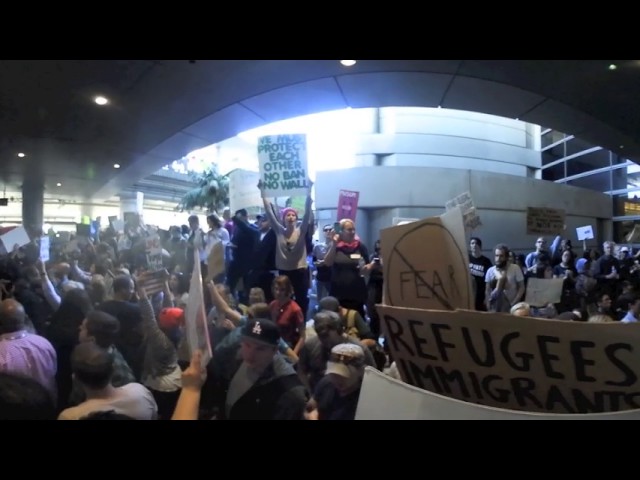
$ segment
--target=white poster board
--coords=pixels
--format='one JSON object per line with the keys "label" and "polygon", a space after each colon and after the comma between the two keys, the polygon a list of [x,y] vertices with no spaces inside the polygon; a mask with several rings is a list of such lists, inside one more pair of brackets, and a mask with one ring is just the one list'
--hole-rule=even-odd
{"label": "white poster board", "polygon": [[380,372],[367,365],[365,372],[355,418],[357,420],[640,420],[640,409],[606,413],[576,414],[561,414],[529,412],[498,408],[467,402],[424,390],[402,382]]}
{"label": "white poster board", "polygon": [[473,230],[479,226],[482,225],[471,196],[470,192],[467,191],[446,202],[445,209],[447,212],[459,206],[463,216],[463,222],[466,230]]}
{"label": "white poster board", "polygon": [[10,253],[12,252],[15,245],[21,247],[27,244],[31,241],[24,227],[21,225],[3,234],[0,238],[7,252]]}
{"label": "white poster board", "polygon": [[50,256],[50,238],[47,236],[43,236],[40,240],[40,258],[42,262],[46,262],[49,260]]}
{"label": "white poster board", "polygon": [[260,173],[241,169],[236,169],[229,174],[229,188],[230,210],[233,212],[242,209],[249,209],[253,207],[258,207],[262,208],[263,202],[259,190],[257,186],[260,179]]}
{"label": "white poster board", "polygon": [[577,227],[576,229],[577,237],[579,241],[593,239],[594,237],[593,231],[593,227],[590,225],[586,225],[588,226]]}
{"label": "white poster board", "polygon": [[287,135],[274,135],[259,137],[258,142],[258,155],[260,171],[260,180],[264,186],[266,197],[286,197],[307,196],[309,186],[308,181],[307,147],[305,134],[289,134]]}
{"label": "white poster board", "polygon": [[545,307],[550,303],[554,304],[560,302],[561,298],[564,280],[563,278],[542,279],[531,277],[527,283],[525,300],[530,306],[541,307]]}

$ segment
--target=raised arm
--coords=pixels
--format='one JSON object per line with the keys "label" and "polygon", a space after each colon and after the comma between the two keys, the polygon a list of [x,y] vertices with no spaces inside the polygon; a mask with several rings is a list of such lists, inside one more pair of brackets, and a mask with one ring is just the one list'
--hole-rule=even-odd
{"label": "raised arm", "polygon": [[182,387],[174,412],[172,416],[172,420],[198,420],[202,385],[205,383],[207,371],[202,365],[202,353],[197,349],[192,356],[189,367],[182,373]]}
{"label": "raised arm", "polygon": [[222,297],[218,291],[214,283],[212,281],[207,283],[207,286],[209,289],[212,301],[217,311],[221,313],[235,324],[239,323],[242,317],[240,313],[232,309]]}
{"label": "raised arm", "polygon": [[55,311],[60,307],[61,302],[61,298],[56,292],[48,276],[46,269],[42,260],[37,260],[36,266],[40,274],[43,293],[45,299],[51,308]]}

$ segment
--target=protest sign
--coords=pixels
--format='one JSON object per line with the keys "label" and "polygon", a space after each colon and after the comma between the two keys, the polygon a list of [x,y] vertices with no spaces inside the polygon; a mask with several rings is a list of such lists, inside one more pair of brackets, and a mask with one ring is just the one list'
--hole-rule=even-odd
{"label": "protest sign", "polygon": [[355,222],[357,213],[357,208],[359,197],[359,192],[343,190],[340,190],[339,195],[336,219],[339,221],[345,219],[349,219]]}
{"label": "protest sign", "polygon": [[263,136],[258,139],[258,154],[260,170],[260,179],[267,197],[279,197],[306,196],[309,188],[307,160],[306,135],[302,134],[292,134],[288,135],[281,135]]}
{"label": "protest sign", "polygon": [[587,225],[589,226],[577,227],[576,230],[578,240],[582,241],[583,240],[593,239],[594,238],[593,229],[591,225]]}
{"label": "protest sign", "polygon": [[12,252],[15,245],[21,247],[27,244],[31,241],[28,234],[23,226],[21,225],[14,228],[9,229],[0,236],[0,240],[1,240],[7,252],[10,253]]}
{"label": "protest sign", "polygon": [[544,208],[537,208],[527,207],[527,234],[532,235],[556,235],[561,233],[565,227],[565,211],[560,209]]}
{"label": "protest sign", "polygon": [[188,300],[185,310],[185,321],[186,337],[189,348],[190,356],[198,349],[202,352],[202,365],[206,365],[212,357],[212,351],[208,331],[205,312],[200,260],[197,247],[194,251],[194,266],[191,279]]}
{"label": "protest sign", "polygon": [[633,410],[603,413],[579,414],[562,414],[530,412],[491,407],[459,400],[414,387],[380,372],[371,367],[366,367],[359,398],[355,419],[360,420],[640,420],[640,410]]}
{"label": "protest sign", "polygon": [[393,217],[392,222],[392,226],[404,225],[415,222],[421,220],[418,218],[396,217]]}
{"label": "protest sign", "polygon": [[640,324],[599,324],[521,317],[487,312],[418,310],[378,305],[377,309],[382,318],[382,329],[403,381],[420,388],[461,400],[500,408],[551,413],[592,413],[640,409],[640,364],[636,361],[640,346]]}
{"label": "protest sign", "polygon": [[470,192],[465,192],[446,202],[444,210],[449,211],[456,207],[460,207],[463,217],[463,222],[466,229],[472,230],[481,225],[480,217],[477,214]]}
{"label": "protest sign", "polygon": [[386,228],[381,231],[382,258],[384,258],[384,304],[389,305],[430,309],[442,309],[473,308],[474,300],[468,266],[468,256],[461,213],[458,207],[440,216],[429,218],[409,224]]}
{"label": "protest sign", "polygon": [[527,280],[526,295],[525,300],[529,305],[537,307],[542,307],[546,306],[550,303],[559,303],[561,298],[564,280],[564,278],[559,278],[543,279],[532,277]]}
{"label": "protest sign", "polygon": [[50,239],[48,236],[44,236],[40,238],[40,258],[42,262],[46,262],[49,260],[50,256]]}
{"label": "protest sign", "polygon": [[229,174],[229,205],[232,212],[242,209],[250,209],[254,207],[262,208],[263,204],[259,189],[257,187],[260,177],[260,173],[241,169],[236,169]]}

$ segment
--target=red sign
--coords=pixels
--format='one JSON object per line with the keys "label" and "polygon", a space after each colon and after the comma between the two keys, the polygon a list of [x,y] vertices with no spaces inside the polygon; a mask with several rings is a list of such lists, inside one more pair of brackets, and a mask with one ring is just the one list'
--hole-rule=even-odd
{"label": "red sign", "polygon": [[349,219],[355,222],[356,218],[358,201],[359,197],[359,192],[350,191],[344,190],[340,190],[338,203],[337,214],[337,220],[339,221],[343,219]]}

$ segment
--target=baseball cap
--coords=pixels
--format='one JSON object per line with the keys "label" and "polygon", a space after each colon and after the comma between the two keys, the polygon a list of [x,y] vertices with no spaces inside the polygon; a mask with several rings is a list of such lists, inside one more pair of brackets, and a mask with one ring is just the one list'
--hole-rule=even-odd
{"label": "baseball cap", "polygon": [[179,308],[163,308],[160,312],[158,318],[158,323],[161,328],[167,330],[180,326],[184,324],[184,313],[183,309]]}
{"label": "baseball cap", "polygon": [[351,343],[344,343],[334,346],[331,350],[330,358],[327,364],[326,374],[335,374],[346,378],[350,378],[353,372],[353,368],[360,368],[364,366],[364,352],[361,346]]}
{"label": "baseball cap", "polygon": [[246,323],[242,328],[241,333],[243,338],[271,346],[277,346],[280,338],[280,332],[278,326],[273,321],[264,319],[255,319]]}
{"label": "baseball cap", "polygon": [[629,252],[629,248],[625,246],[624,246],[619,250],[622,252],[627,252],[627,253]]}

